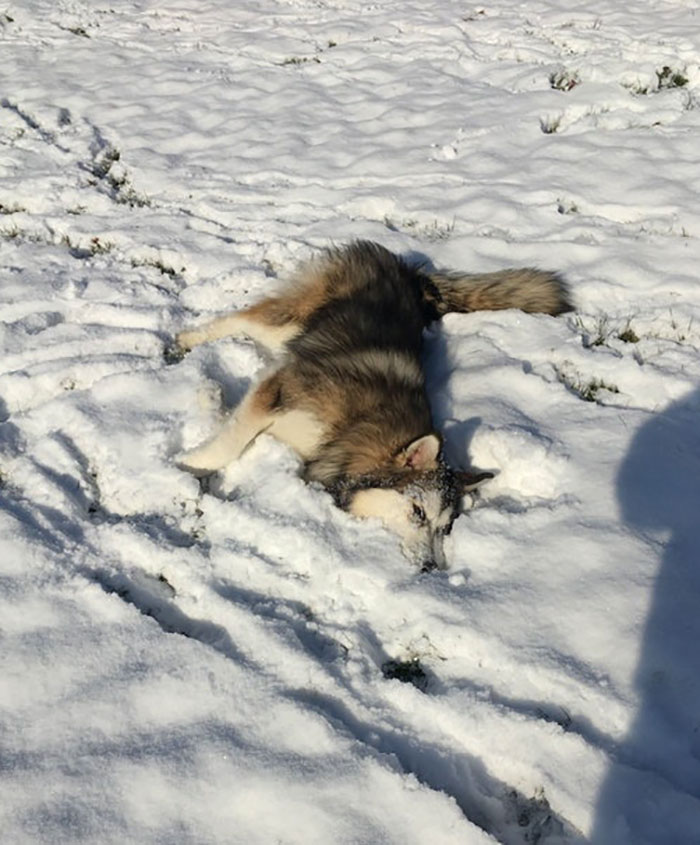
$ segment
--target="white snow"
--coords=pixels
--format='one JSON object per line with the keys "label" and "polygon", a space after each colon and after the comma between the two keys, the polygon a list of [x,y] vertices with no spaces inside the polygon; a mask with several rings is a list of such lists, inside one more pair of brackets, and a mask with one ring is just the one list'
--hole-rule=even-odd
{"label": "white snow", "polygon": [[[414,0],[123,0],[6,0],[0,7],[0,835],[3,843],[304,843],[568,843],[682,845],[700,842],[700,246],[700,2],[677,0],[573,7],[564,0],[465,2]],[[352,519],[298,478],[298,460],[266,436],[206,490],[172,459],[207,436],[267,362],[247,341],[221,340],[172,364],[164,353],[176,330],[264,296],[317,248],[360,236],[445,267],[488,270],[531,264],[562,270],[571,284],[578,311],[558,319],[507,312],[449,316],[428,333],[427,368],[435,413],[453,463],[498,471],[448,539],[449,571],[419,575],[380,524]]]}

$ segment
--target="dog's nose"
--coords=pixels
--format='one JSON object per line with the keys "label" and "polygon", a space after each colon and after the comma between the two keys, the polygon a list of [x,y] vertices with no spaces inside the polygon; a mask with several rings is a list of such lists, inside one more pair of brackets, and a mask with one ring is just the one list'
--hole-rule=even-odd
{"label": "dog's nose", "polygon": [[438,566],[437,562],[433,560],[430,560],[423,563],[421,567],[421,572],[423,573],[430,572],[436,570]]}

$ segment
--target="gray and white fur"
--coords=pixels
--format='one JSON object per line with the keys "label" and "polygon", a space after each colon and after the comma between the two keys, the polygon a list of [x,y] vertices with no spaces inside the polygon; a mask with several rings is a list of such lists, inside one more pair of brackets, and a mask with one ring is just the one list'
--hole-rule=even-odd
{"label": "gray and white fur", "polygon": [[278,366],[250,391],[212,439],[182,457],[180,465],[197,474],[213,473],[241,455],[259,433],[266,431],[294,448],[304,461],[304,478],[321,483],[334,495],[337,504],[358,516],[378,517],[400,537],[406,555],[426,568],[446,567],[441,541],[459,512],[462,494],[492,475],[455,471],[443,462],[440,436],[433,426],[421,360],[424,328],[448,312],[513,308],[556,315],[571,309],[567,287],[558,274],[534,269],[520,269],[481,274],[432,271],[411,264],[374,242],[356,241],[342,247],[328,249],[300,268],[288,288],[254,305],[178,335],[177,343],[182,352],[208,341],[231,335],[246,335],[279,354]]}

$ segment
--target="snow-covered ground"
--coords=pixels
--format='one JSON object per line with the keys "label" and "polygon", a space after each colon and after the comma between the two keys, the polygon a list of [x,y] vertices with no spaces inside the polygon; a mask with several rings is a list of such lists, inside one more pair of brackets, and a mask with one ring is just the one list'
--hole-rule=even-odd
{"label": "snow-covered ground", "polygon": [[[700,4],[695,0],[571,5],[564,0],[461,2],[454,0],[120,0],[0,0],[0,838],[3,843],[286,843],[592,843],[680,845],[700,843]],[[299,481],[296,457],[266,436],[207,490],[173,464],[173,455],[205,438],[266,362],[248,341],[220,341],[175,362],[165,353],[176,330],[269,292],[317,247],[362,236],[442,266],[487,270],[530,264],[563,270],[572,285],[578,312],[557,319],[508,312],[450,316],[428,334],[427,365],[435,412],[453,462],[499,471],[448,539],[449,571],[419,575],[379,524],[356,521],[333,507],[328,495]]]}

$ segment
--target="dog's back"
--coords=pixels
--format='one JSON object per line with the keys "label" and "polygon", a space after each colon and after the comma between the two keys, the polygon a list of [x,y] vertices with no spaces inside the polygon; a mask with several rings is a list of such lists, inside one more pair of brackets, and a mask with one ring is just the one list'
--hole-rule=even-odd
{"label": "dog's back", "polygon": [[355,241],[344,247],[329,249],[301,269],[296,279],[297,297],[314,303],[314,309],[298,313],[304,332],[292,346],[296,349],[329,353],[345,344],[351,348],[378,346],[415,351],[420,349],[424,327],[447,313],[515,308],[528,312],[538,312],[556,315],[571,309],[566,285],[558,274],[531,268],[524,268],[477,274],[432,270],[410,264],[380,245],[369,241]]}
{"label": "dog's back", "polygon": [[281,381],[293,402],[327,423],[325,443],[306,464],[305,477],[330,484],[343,477],[363,475],[391,461],[405,446],[433,429],[420,358],[424,327],[446,312],[518,307],[524,310],[558,313],[568,307],[565,285],[555,274],[530,269],[478,275],[432,272],[411,265],[378,244],[360,240],[340,249],[329,250],[313,263],[307,281],[303,269],[297,283],[300,296],[309,284],[308,296],[319,303],[304,321],[302,330],[286,344],[291,360]]}
{"label": "dog's back", "polygon": [[323,444],[306,464],[305,477],[330,485],[340,477],[362,475],[391,459],[401,448],[432,428],[420,357],[423,330],[429,318],[425,311],[420,274],[383,247],[369,242],[357,242],[341,249],[327,251],[299,276],[295,286],[297,294],[317,297],[322,289],[322,300],[304,321],[300,332],[286,344],[289,361],[279,373],[284,396],[324,423],[325,435]]}
{"label": "dog's back", "polygon": [[431,318],[423,293],[424,278],[420,272],[410,267],[399,257],[377,244],[358,240],[343,248],[328,250],[299,273],[296,285],[300,296],[310,295],[317,299],[317,307],[303,320],[303,331],[289,343],[289,350],[301,358],[340,355],[368,349],[403,351],[413,355],[420,352],[423,328]]}

